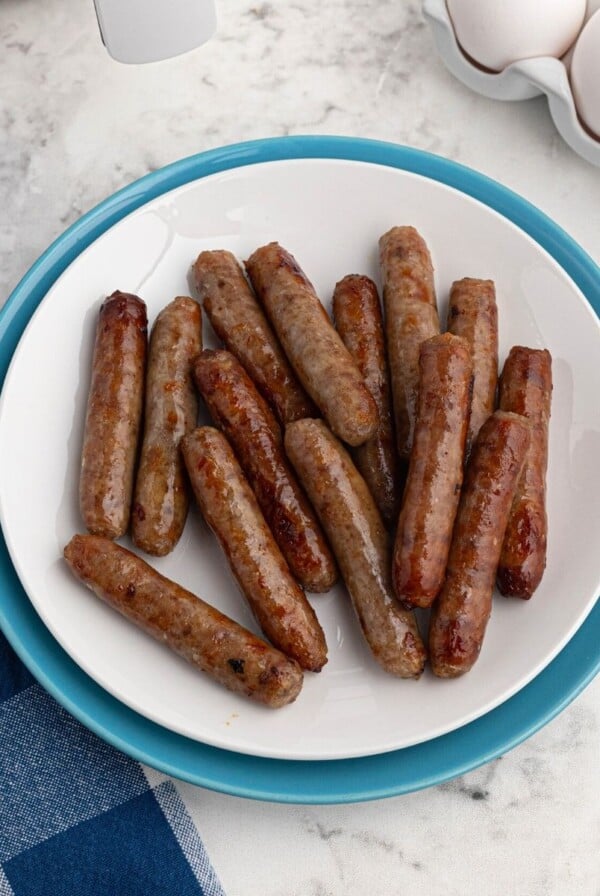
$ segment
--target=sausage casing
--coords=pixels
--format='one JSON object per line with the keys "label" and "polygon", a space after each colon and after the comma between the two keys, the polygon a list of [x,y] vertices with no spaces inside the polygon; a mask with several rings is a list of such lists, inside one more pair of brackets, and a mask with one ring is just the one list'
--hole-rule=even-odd
{"label": "sausage casing", "polygon": [[499,395],[500,408],[522,414],[531,422],[531,440],[513,503],[504,539],[497,578],[498,588],[502,594],[529,600],[541,581],[546,563],[547,531],[546,492],[546,474],[548,458],[548,432],[551,406],[552,384],[552,361],[549,351],[516,346],[511,349],[503,369]]}
{"label": "sausage casing", "polygon": [[102,536],[75,535],[64,549],[64,557],[75,576],[99,597],[158,641],[165,644],[192,664],[229,689],[247,696],[270,707],[280,707],[293,701],[301,690],[303,679],[301,670],[296,663],[190,592],[161,575],[138,556]]}
{"label": "sausage casing", "polygon": [[330,589],[337,578],[335,563],[315,515],[299,485],[284,453],[281,433],[274,417],[239,362],[227,351],[204,350],[194,363],[195,381],[213,419],[232,444],[238,460],[254,492],[271,531],[293,574],[300,584],[309,591],[322,592]]}
{"label": "sausage casing", "polygon": [[383,522],[368,488],[342,445],[329,430],[323,421],[306,419],[288,425],[285,435],[286,450],[320,518],[331,544],[366,640],[376,661],[389,673],[404,678],[418,678],[423,670],[426,654],[413,613],[401,607],[394,597],[391,586],[389,541]]}
{"label": "sausage casing", "polygon": [[416,425],[406,484],[397,528],[393,559],[393,582],[397,598],[407,606],[430,607],[442,587],[463,478],[463,471],[473,365],[468,345],[462,338],[447,333],[429,339],[422,343],[420,351],[420,374]]}
{"label": "sausage casing", "polygon": [[349,444],[355,446],[361,444],[374,435],[378,425],[377,406],[348,350],[333,326],[312,285],[293,257],[277,243],[271,243],[256,250],[246,263],[247,272],[258,296],[300,381],[336,434]]}
{"label": "sausage casing", "polygon": [[498,375],[498,317],[494,281],[471,278],[464,278],[453,283],[450,294],[447,325],[448,331],[465,339],[469,345],[473,359],[473,387],[470,417],[467,439],[467,455],[481,427],[494,410]]}
{"label": "sausage casing", "polygon": [[92,363],[92,374],[86,414],[79,486],[80,511],[86,528],[93,534],[116,538],[124,534],[129,526],[132,496],[143,405],[147,342],[147,317],[145,303],[137,296],[116,291],[103,302],[98,317]]}
{"label": "sausage casing", "polygon": [[219,431],[211,427],[200,427],[182,439],[182,450],[194,493],[206,521],[215,534],[226,556],[232,571],[263,632],[275,646],[294,659],[305,669],[318,672],[327,661],[327,647],[324,635],[316,616],[304,593],[294,579],[268,527],[253,493],[243,474],[230,445]]}
{"label": "sausage casing", "polygon": [[181,296],[176,298],[159,313],[150,336],[146,385],[144,431],[132,510],[132,538],[135,545],[152,555],[162,556],[173,550],[182,533],[187,515],[189,499],[184,467],[179,448],[180,438],[196,426],[197,419],[197,400],[191,373],[192,361],[201,349],[202,325],[200,306],[190,298]]}
{"label": "sausage casing", "polygon": [[379,256],[383,287],[386,339],[390,372],[397,445],[400,458],[408,462],[412,445],[416,417],[419,353],[421,343],[440,332],[431,257],[426,243],[413,226],[394,227],[379,239]]}
{"label": "sausage casing", "polygon": [[236,356],[263,396],[273,407],[282,425],[293,420],[314,414],[316,409],[297,379],[274,333],[256,299],[235,257],[229,252],[222,250],[200,252],[193,268],[196,287],[214,331],[230,352]]}
{"label": "sausage casing", "polygon": [[396,452],[391,413],[391,398],[381,310],[376,286],[369,277],[358,275],[348,275],[336,284],[333,296],[333,314],[336,328],[358,367],[366,385],[377,404],[379,419],[378,429],[373,437],[353,451],[353,459],[359,471],[367,483],[382,516],[387,524],[396,521],[399,501],[399,488]]}
{"label": "sausage casing", "polygon": [[464,674],[473,666],[479,655],[491,609],[494,584],[504,533],[517,483],[529,443],[529,424],[525,417],[497,410],[488,419],[479,432],[468,464],[454,529],[444,585],[432,610],[429,637],[430,660],[435,675],[448,678]]}

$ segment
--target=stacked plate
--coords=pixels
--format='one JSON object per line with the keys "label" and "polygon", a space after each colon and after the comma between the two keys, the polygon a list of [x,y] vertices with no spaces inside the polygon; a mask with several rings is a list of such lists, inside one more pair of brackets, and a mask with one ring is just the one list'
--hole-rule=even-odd
{"label": "stacked plate", "polygon": [[[5,378],[0,409],[0,510],[5,541],[0,557],[0,625],[36,678],[74,715],[108,741],[142,761],[185,780],[230,793],[264,799],[311,803],[353,801],[400,794],[448,779],[505,752],[553,717],[590,681],[600,665],[600,610],[594,607],[600,583],[600,557],[595,547],[600,489],[597,461],[599,438],[600,271],[574,242],[536,209],[494,182],[444,159],[399,146],[346,138],[304,137],[258,141],[201,154],[154,173],[111,197],[75,224],[47,250],[11,295],[0,317],[0,370]],[[397,681],[379,670],[365,649],[344,588],[311,599],[327,635],[330,661],[320,675],[308,675],[297,703],[276,712],[255,706],[223,690],[101,604],[71,578],[61,558],[64,545],[81,526],[77,504],[78,469],[94,327],[100,300],[116,288],[140,294],[147,303],[150,321],[175,295],[187,293],[190,264],[202,249],[225,247],[244,259],[259,245],[276,239],[297,256],[327,306],[336,281],[351,271],[377,277],[377,239],[394,224],[413,224],[425,236],[433,256],[442,321],[451,281],[466,276],[495,279],[498,297],[501,361],[512,344],[549,347],[555,362],[548,493],[549,553],[546,575],[532,602],[496,599],[482,654],[472,673],[457,681],[440,681],[428,673],[418,682]],[[175,552],[153,563],[161,571],[249,627],[255,626],[231,579],[214,540],[198,514],[192,513]],[[205,345],[214,344],[206,326]]]}

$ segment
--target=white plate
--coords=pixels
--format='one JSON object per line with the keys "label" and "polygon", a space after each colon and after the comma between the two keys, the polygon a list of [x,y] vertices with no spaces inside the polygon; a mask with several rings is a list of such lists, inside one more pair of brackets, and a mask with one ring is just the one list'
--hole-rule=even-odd
{"label": "white plate", "polygon": [[[209,744],[244,753],[287,759],[332,759],[381,753],[431,739],[484,714],[523,687],[559,652],[592,607],[600,584],[600,556],[596,544],[600,483],[597,467],[600,444],[600,329],[597,319],[570,278],[536,242],[490,208],[441,183],[405,171],[364,163],[338,160],[298,159],[249,166],[202,178],[150,202],[115,225],[84,251],[55,283],[33,317],[17,349],[6,380],[0,410],[0,511],[9,552],[32,603],[56,639],[82,668],[119,700],[169,729]],[[438,681],[428,672],[418,683],[398,681],[379,670],[363,644],[343,587],[311,599],[327,635],[330,661],[320,675],[307,674],[300,698],[287,708],[271,712],[223,690],[110,610],[73,579],[61,558],[64,545],[82,526],[77,507],[78,470],[95,319],[101,299],[116,288],[140,294],[148,305],[150,322],[173,296],[187,292],[189,267],[201,249],[227,248],[244,259],[259,245],[275,238],[294,253],[328,306],[334,283],[349,271],[377,277],[377,239],[390,225],[413,223],[427,239],[434,261],[442,321],[450,282],[462,276],[491,277],[497,282],[502,360],[513,343],[550,348],[554,361],[554,393],[550,440],[548,568],[537,594],[527,603],[497,597],[480,659],[470,674],[456,681]],[[232,580],[214,539],[196,512],[192,512],[180,544],[168,558],[150,561],[160,570],[249,627],[257,629]]]}

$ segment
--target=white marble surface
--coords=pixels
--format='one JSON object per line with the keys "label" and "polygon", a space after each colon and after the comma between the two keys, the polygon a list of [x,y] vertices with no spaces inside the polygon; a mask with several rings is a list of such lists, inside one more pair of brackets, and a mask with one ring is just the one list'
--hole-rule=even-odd
{"label": "white marble surface", "polygon": [[[4,297],[48,243],[81,214],[110,193],[148,171],[193,152],[248,138],[295,133],[335,133],[386,139],[433,151],[474,167],[516,190],[551,215],[600,262],[600,172],[574,155],[556,134],[543,99],[503,105],[475,95],[450,77],[436,57],[416,0],[331,0],[326,5],[312,0],[220,0],[218,34],[207,46],[183,57],[147,67],[125,67],[110,60],[100,42],[91,0],[0,0],[0,297]],[[599,896],[600,681],[595,682],[551,724],[505,757],[454,782],[408,796],[346,807],[295,807],[257,803],[180,785],[229,896],[392,896],[400,893],[503,896]]]}

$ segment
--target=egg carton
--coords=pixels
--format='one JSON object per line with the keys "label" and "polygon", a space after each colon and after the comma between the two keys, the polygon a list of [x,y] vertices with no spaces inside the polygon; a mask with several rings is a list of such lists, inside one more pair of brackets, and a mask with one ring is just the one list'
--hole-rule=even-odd
{"label": "egg carton", "polygon": [[431,27],[438,51],[449,71],[469,88],[492,99],[507,101],[522,101],[546,94],[552,119],[560,135],[571,148],[590,163],[600,166],[600,141],[591,136],[583,127],[578,116],[566,66],[560,59],[549,57],[537,57],[520,60],[511,64],[500,72],[494,73],[483,70],[468,60],[458,44],[445,0],[423,0],[423,12]]}

